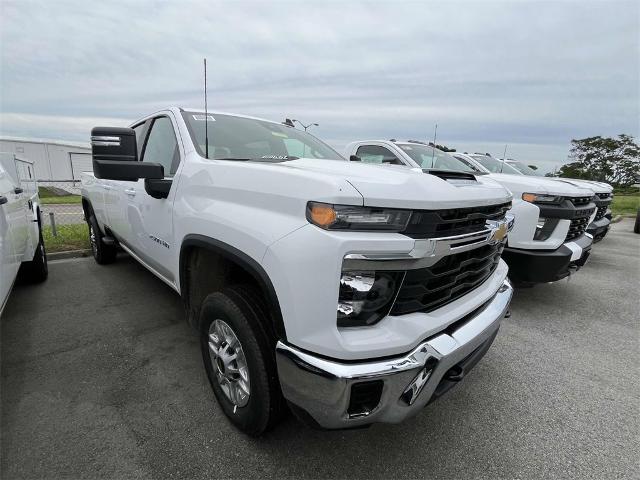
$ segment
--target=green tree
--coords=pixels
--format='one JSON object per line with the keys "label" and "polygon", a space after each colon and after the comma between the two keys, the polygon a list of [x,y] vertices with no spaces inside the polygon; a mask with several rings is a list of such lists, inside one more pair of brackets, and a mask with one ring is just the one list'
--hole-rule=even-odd
{"label": "green tree", "polygon": [[556,175],[562,177],[602,181],[621,187],[632,185],[637,182],[640,175],[640,147],[635,141],[633,136],[622,134],[615,137],[604,137],[598,136],[575,140],[571,141],[572,145],[569,156],[570,162],[562,166]]}

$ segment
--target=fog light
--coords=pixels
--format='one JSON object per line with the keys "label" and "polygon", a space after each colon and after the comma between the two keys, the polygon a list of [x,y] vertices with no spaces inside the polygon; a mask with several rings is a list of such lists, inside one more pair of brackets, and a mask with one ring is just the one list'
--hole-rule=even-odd
{"label": "fog light", "polygon": [[402,272],[359,271],[355,272],[348,271],[342,273],[340,281],[340,290],[337,308],[337,318],[338,326],[342,327],[370,325],[377,322],[389,312],[402,277]]}

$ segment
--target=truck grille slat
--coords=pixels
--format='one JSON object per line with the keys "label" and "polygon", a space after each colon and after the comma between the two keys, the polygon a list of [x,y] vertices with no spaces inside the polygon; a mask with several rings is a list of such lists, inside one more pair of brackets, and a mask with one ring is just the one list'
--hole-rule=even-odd
{"label": "truck grille slat", "polygon": [[408,271],[399,292],[395,303],[390,313],[392,315],[400,315],[415,312],[429,312],[441,307],[461,297],[481,284],[494,272],[498,265],[503,246],[501,243],[494,245],[486,245],[477,249],[451,255],[442,259],[430,267]]}
{"label": "truck grille slat", "polygon": [[567,232],[566,240],[570,240],[579,237],[584,234],[589,223],[589,217],[575,218],[571,221],[568,233]]}
{"label": "truck grille slat", "polygon": [[418,210],[413,212],[407,228],[402,233],[413,238],[436,238],[459,235],[477,232],[484,229],[487,220],[496,220],[503,219],[506,213],[511,207],[511,202],[481,207],[461,208],[431,211],[427,210]]}
{"label": "truck grille slat", "polygon": [[606,214],[608,206],[609,205],[603,205],[605,206],[600,206],[597,208],[597,212],[595,217],[595,221],[602,219]]}

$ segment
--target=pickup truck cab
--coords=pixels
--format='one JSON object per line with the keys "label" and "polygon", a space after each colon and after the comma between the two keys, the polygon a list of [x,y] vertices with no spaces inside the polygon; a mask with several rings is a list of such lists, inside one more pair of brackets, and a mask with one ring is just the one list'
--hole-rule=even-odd
{"label": "pickup truck cab", "polygon": [[241,115],[170,108],[140,119],[127,128],[96,127],[91,131],[94,173],[83,176],[82,195],[94,256],[98,264],[116,261],[116,247],[121,247],[182,296],[187,320],[199,334],[204,365],[214,393],[225,414],[239,429],[256,436],[275,424],[287,404],[304,423],[327,429],[362,427],[375,422],[399,422],[411,416],[459,382],[484,355],[496,335],[512,296],[505,263],[500,258],[509,224],[510,193],[499,185],[432,175],[401,168],[387,172],[375,166],[351,163],[314,136],[280,123]]}
{"label": "pickup truck cab", "polygon": [[0,316],[3,310],[15,280],[19,277],[29,282],[43,282],[48,276],[47,259],[42,236],[39,200],[34,174],[33,163],[16,157],[13,153],[0,153]]}
{"label": "pickup truck cab", "polygon": [[[609,231],[612,218],[612,214],[610,207],[613,200],[613,187],[606,183],[587,180],[569,178],[551,177],[553,180],[565,182],[580,188],[591,190],[595,195],[593,199],[597,209],[595,216],[589,224],[586,231],[593,237],[593,243],[597,243],[603,239]],[[507,158],[506,164],[514,168],[524,175],[538,177],[540,174],[521,162]]]}
{"label": "pickup truck cab", "polygon": [[529,286],[539,283],[553,282],[568,276],[586,263],[592,244],[592,237],[585,233],[586,226],[595,214],[592,191],[544,178],[523,176],[516,170],[500,161],[484,155],[449,154],[422,142],[412,141],[402,142],[381,140],[356,141],[346,146],[345,155],[355,157],[366,163],[380,163],[388,165],[401,165],[430,171],[442,169],[470,173],[480,178],[499,183],[513,193],[513,203],[508,213],[514,216],[514,224],[508,238],[503,257],[509,266],[509,276],[518,286]]}

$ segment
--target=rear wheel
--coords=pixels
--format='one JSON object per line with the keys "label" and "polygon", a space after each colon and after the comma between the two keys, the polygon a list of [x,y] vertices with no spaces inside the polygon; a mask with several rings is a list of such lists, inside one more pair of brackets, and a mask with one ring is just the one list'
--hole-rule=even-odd
{"label": "rear wheel", "polygon": [[96,219],[94,215],[90,215],[88,223],[89,229],[89,238],[94,259],[99,264],[108,264],[115,261],[117,251],[115,245],[106,245],[103,240],[103,235],[99,227]]}
{"label": "rear wheel", "polygon": [[48,265],[45,247],[42,232],[41,220],[39,210],[38,213],[38,244],[32,260],[28,262],[24,262],[21,266],[19,273],[21,280],[32,283],[40,283],[45,281],[48,276]]}
{"label": "rear wheel", "polygon": [[250,435],[257,436],[274,426],[280,418],[284,408],[284,404],[279,388],[274,352],[275,345],[267,331],[263,328],[266,313],[253,289],[247,286],[235,286],[209,295],[205,298],[200,311],[200,331],[202,355],[206,371],[214,393],[224,413],[237,428]]}

